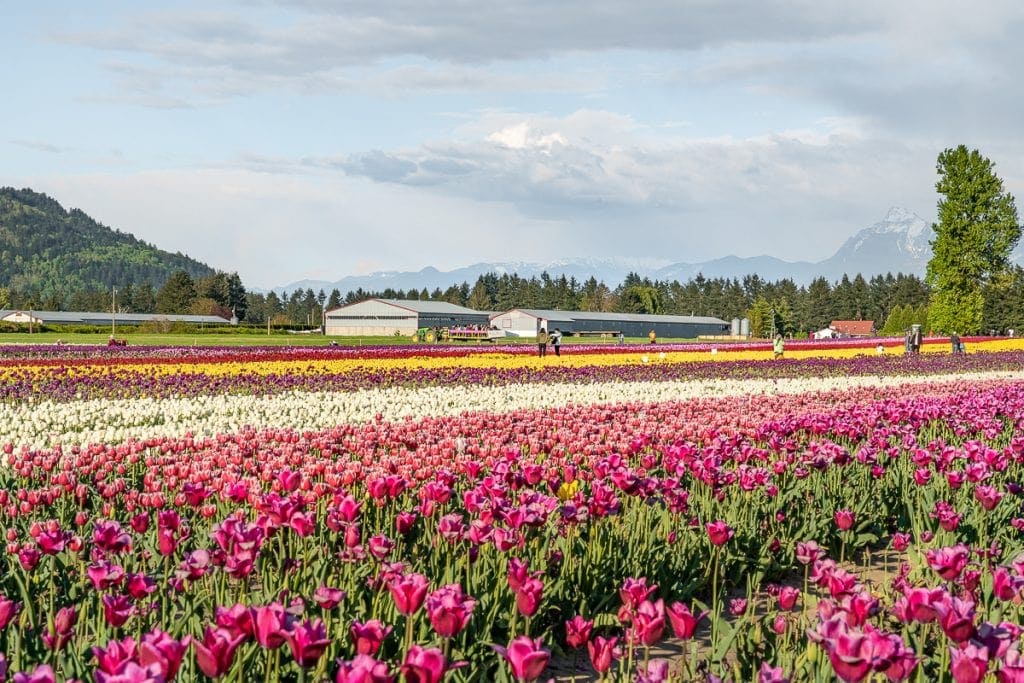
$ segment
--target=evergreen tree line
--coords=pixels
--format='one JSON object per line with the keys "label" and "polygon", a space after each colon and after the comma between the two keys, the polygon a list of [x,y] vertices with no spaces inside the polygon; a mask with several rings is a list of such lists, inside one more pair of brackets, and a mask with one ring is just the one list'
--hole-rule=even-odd
{"label": "evergreen tree line", "polygon": [[59,298],[51,298],[30,290],[24,291],[0,287],[0,308],[102,312],[114,309],[119,313],[147,313],[215,315],[230,319],[234,313],[241,321],[245,319],[248,303],[247,293],[237,273],[214,272],[210,275],[194,278],[184,269],[173,273],[159,289],[155,289],[148,280],[105,289],[90,287],[74,291]]}
{"label": "evergreen tree line", "polygon": [[[114,305],[119,313],[150,313],[216,315],[254,325],[298,326],[318,327],[326,310],[372,298],[444,301],[477,310],[498,311],[521,308],[708,316],[723,319],[748,318],[753,336],[768,336],[773,330],[798,337],[825,328],[834,320],[872,320],[880,335],[899,335],[916,322],[929,331],[930,288],[922,278],[908,274],[843,277],[834,283],[820,276],[807,285],[798,285],[791,279],[765,280],[755,274],[737,278],[706,278],[700,274],[686,282],[655,280],[632,273],[614,289],[593,277],[581,282],[571,277],[543,274],[526,279],[514,274],[484,274],[471,286],[466,282],[446,288],[369,291],[359,289],[348,292],[300,289],[285,294],[247,292],[238,274],[218,272],[196,279],[183,270],[176,272],[157,290],[147,281],[107,291],[91,288],[75,291],[59,302],[0,287],[0,308],[34,308],[38,310],[107,311]],[[1014,267],[1007,278],[985,287],[981,332],[1024,329],[1024,269]]]}
{"label": "evergreen tree line", "polygon": [[[542,275],[526,279],[514,274],[481,274],[471,287],[467,281],[447,288],[369,291],[359,289],[343,294],[336,288],[330,292],[297,289],[289,293],[247,293],[246,322],[257,324],[292,325],[319,326],[325,310],[372,298],[444,301],[482,311],[500,311],[522,308],[709,316],[729,321],[734,318],[749,318],[754,336],[765,336],[772,329],[797,336],[827,327],[834,320],[872,320],[880,334],[899,335],[915,322],[930,330],[928,314],[931,291],[926,283],[914,274],[877,275],[868,279],[859,274],[832,282],[821,276],[804,287],[787,278],[769,282],[754,274],[738,278],[706,278],[700,275],[685,282],[654,280],[632,273],[614,289],[593,277],[581,282],[572,277]],[[982,331],[1024,330],[1024,269],[1012,269],[1009,280],[986,290]]]}

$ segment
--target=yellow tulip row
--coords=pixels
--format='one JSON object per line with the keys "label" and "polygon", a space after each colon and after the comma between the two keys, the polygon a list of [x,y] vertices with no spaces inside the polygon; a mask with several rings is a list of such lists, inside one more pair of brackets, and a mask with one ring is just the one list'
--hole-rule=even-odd
{"label": "yellow tulip row", "polygon": [[[91,376],[137,372],[155,375],[201,373],[210,376],[231,376],[239,374],[273,375],[282,374],[341,374],[358,370],[369,371],[432,369],[453,367],[515,369],[554,366],[573,367],[630,365],[648,363],[681,363],[701,361],[752,361],[772,359],[772,350],[730,350],[728,345],[721,345],[713,352],[706,347],[699,350],[660,350],[656,347],[642,347],[635,351],[599,352],[582,352],[563,347],[564,355],[540,358],[532,354],[491,352],[443,357],[416,356],[403,358],[355,358],[320,360],[289,360],[238,362],[210,362],[159,364],[136,364],[119,366],[80,364],[66,368],[70,374]],[[879,349],[872,346],[854,347],[830,347],[825,344],[805,349],[793,343],[785,352],[785,357],[791,359],[828,358],[838,359],[877,354]],[[966,344],[968,353],[1024,350],[1024,338],[977,341]],[[0,382],[27,371],[39,371],[44,369],[23,367],[0,369]],[[923,353],[950,353],[949,344],[927,344],[922,347]],[[903,354],[903,346],[886,346],[881,351],[887,355]]]}

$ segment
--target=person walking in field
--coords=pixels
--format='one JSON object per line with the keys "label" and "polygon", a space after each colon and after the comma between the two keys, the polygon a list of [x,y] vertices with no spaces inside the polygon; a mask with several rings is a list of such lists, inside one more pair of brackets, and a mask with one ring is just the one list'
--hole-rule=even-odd
{"label": "person walking in field", "polygon": [[656,335],[655,330],[651,329],[648,335],[650,345],[651,344],[655,344],[656,342]]}
{"label": "person walking in field", "polygon": [[560,346],[562,335],[559,329],[555,328],[551,335],[551,341],[556,357],[560,356]]}
{"label": "person walking in field", "polygon": [[550,339],[549,335],[545,327],[541,327],[537,335],[538,353],[538,357],[546,357],[546,349]]}
{"label": "person walking in field", "polygon": [[782,358],[784,353],[784,341],[781,333],[777,333],[774,339],[773,346],[773,358],[776,359]]}
{"label": "person walking in field", "polygon": [[951,345],[953,354],[963,353],[964,348],[958,333],[954,331],[950,337]]}

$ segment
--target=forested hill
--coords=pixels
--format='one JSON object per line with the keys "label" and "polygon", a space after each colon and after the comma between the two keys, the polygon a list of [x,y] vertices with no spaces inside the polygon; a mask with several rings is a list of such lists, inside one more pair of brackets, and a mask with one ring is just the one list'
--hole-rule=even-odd
{"label": "forested hill", "polygon": [[174,272],[184,270],[194,278],[213,275],[214,269],[182,254],[163,251],[126,233],[109,228],[95,221],[79,209],[65,210],[58,202],[46,195],[28,189],[0,188],[0,286],[12,292],[26,293],[38,300],[61,299],[71,292],[90,290],[108,290],[113,286],[148,283],[155,288],[161,287]]}

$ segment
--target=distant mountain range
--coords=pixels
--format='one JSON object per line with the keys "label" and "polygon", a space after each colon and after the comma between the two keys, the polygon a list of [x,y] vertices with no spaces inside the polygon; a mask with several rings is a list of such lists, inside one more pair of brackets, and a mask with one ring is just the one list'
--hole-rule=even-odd
{"label": "distant mountain range", "polygon": [[[546,272],[552,277],[574,277],[581,282],[592,276],[614,288],[631,272],[653,279],[684,282],[700,274],[707,278],[738,278],[755,273],[768,281],[790,278],[799,284],[806,284],[820,275],[834,283],[847,273],[852,279],[858,272],[866,278],[879,274],[894,273],[924,275],[932,251],[929,242],[933,235],[930,224],[919,216],[903,208],[893,207],[882,220],[853,234],[830,258],[816,262],[789,262],[771,256],[743,257],[730,256],[700,263],[674,263],[652,259],[564,259],[547,263],[501,262],[479,263],[450,271],[427,267],[417,272],[384,271],[362,276],[349,276],[333,282],[318,280],[302,280],[274,290],[280,292],[290,292],[296,289],[330,290],[337,288],[342,294],[359,289],[370,291],[446,288],[467,281],[471,286],[480,275],[492,272],[499,274],[512,273],[527,279]],[[1014,255],[1014,262],[1024,265],[1024,245],[1020,245]]]}

